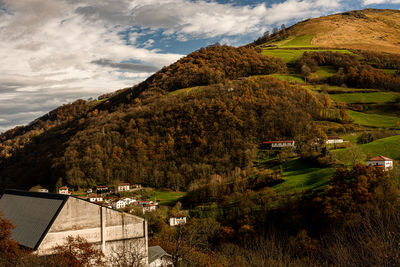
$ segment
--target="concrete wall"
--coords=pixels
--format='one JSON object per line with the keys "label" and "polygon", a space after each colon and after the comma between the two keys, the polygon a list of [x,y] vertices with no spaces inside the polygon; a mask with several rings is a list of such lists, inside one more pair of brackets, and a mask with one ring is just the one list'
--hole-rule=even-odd
{"label": "concrete wall", "polygon": [[140,247],[140,251],[144,254],[146,259],[144,265],[146,265],[148,252],[147,245],[147,224],[145,220],[139,217],[107,208],[76,198],[70,197],[64,206],[37,250],[37,255],[50,255],[54,246],[65,243],[66,237],[71,236],[75,237],[79,236],[84,238],[89,242],[102,249],[104,253],[107,257],[117,250],[121,251],[126,247],[132,248],[132,243]]}

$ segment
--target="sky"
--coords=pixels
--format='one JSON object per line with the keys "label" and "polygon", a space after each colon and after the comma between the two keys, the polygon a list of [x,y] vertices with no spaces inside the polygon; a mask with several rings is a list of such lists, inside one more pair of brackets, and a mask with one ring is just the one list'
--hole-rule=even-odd
{"label": "sky", "polygon": [[231,0],[72,0],[0,0],[0,133],[18,125],[24,125],[63,104],[70,103],[78,99],[96,98],[102,94],[129,87],[142,81],[161,68],[174,62],[183,56],[202,47],[218,42],[222,44],[237,46],[251,42],[261,36],[264,32],[282,24],[289,26],[296,22],[306,19],[351,10],[370,8],[383,8],[400,9],[400,0],[273,0],[269,1],[247,0],[243,1]]}

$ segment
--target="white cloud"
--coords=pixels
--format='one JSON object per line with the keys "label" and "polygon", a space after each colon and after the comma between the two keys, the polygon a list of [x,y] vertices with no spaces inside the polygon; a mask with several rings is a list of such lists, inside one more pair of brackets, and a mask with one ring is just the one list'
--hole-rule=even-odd
{"label": "white cloud", "polygon": [[[44,113],[60,104],[80,98],[93,96],[130,86],[148,77],[155,68],[160,68],[177,60],[182,55],[162,52],[152,48],[158,41],[157,36],[148,36],[162,31],[162,37],[167,39],[185,41],[195,38],[217,38],[226,43],[240,44],[238,40],[245,40],[244,36],[249,36],[249,41],[274,24],[303,19],[339,11],[346,2],[339,0],[288,0],[267,7],[261,0],[259,5],[249,5],[221,4],[213,1],[169,0],[103,0],[54,0],[50,1],[34,0],[0,0],[0,56],[1,60],[0,71],[0,131],[4,130],[5,124],[9,127],[35,119],[39,112]],[[119,35],[122,30],[126,32],[125,36]],[[175,45],[171,40],[166,46]],[[141,44],[138,40],[144,40]]]}
{"label": "white cloud", "polygon": [[400,0],[364,0],[363,3],[364,5],[381,4],[399,4],[400,2]]}

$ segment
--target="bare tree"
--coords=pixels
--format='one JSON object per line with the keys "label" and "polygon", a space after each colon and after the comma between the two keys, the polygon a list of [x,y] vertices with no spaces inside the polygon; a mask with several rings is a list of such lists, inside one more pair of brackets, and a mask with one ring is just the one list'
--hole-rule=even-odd
{"label": "bare tree", "polygon": [[127,241],[121,246],[116,246],[111,248],[111,252],[109,258],[109,262],[112,266],[125,267],[139,267],[144,266],[147,256],[145,252],[145,242],[137,242]]}

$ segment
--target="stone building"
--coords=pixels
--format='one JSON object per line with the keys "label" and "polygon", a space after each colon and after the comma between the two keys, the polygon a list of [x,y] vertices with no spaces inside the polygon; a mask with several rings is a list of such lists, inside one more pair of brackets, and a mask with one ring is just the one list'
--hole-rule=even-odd
{"label": "stone building", "polygon": [[66,195],[33,192],[14,190],[6,190],[0,199],[0,213],[2,217],[11,221],[15,227],[12,231],[12,238],[21,245],[34,251],[39,256],[49,255],[53,253],[54,246],[65,243],[67,236],[82,237],[102,250],[109,260],[124,252],[129,259],[133,247],[135,253],[134,257],[139,258],[143,266],[148,266],[148,251],[147,222],[142,218],[98,205],[81,199]]}

